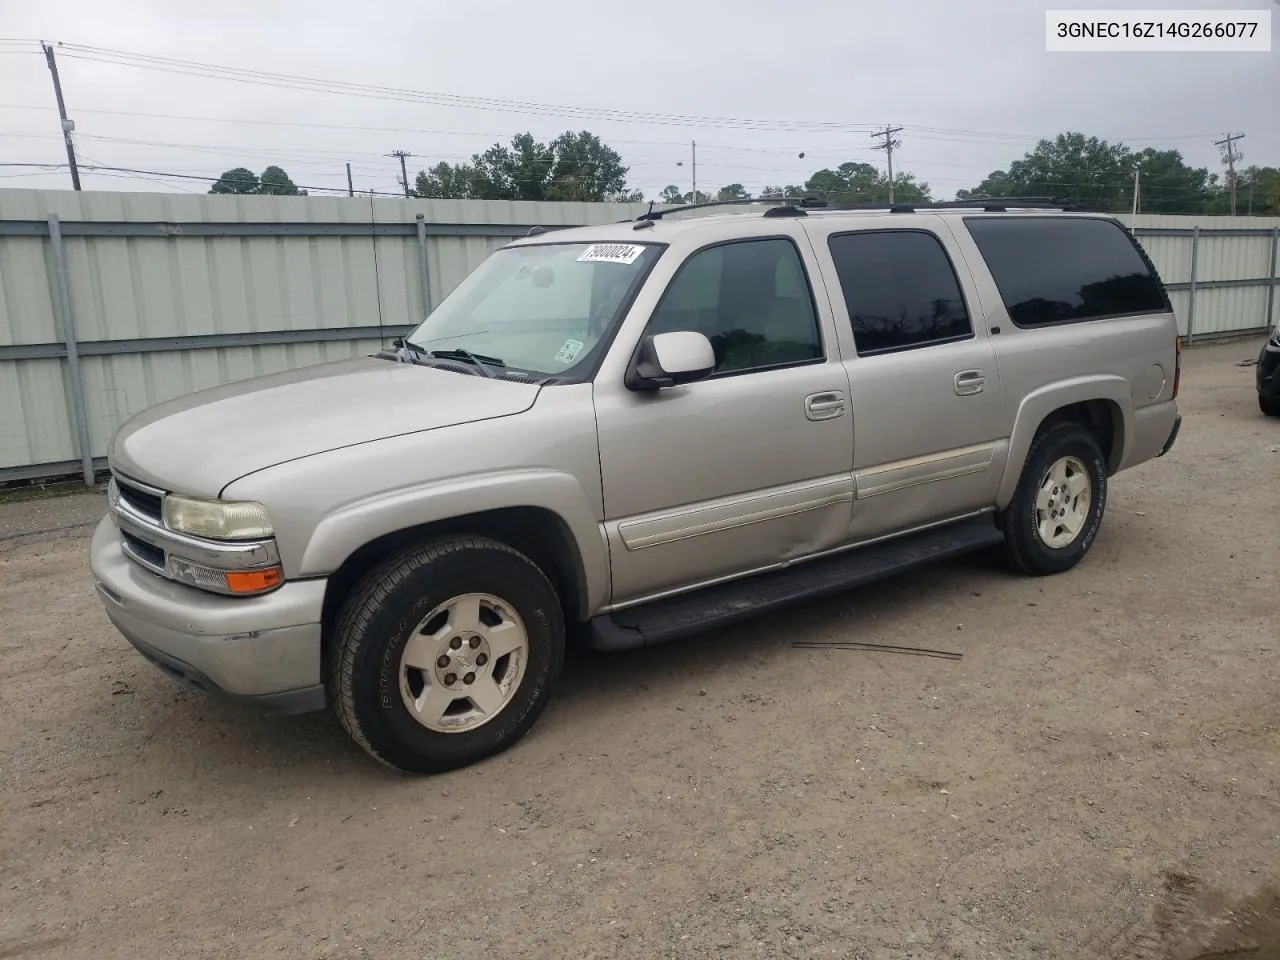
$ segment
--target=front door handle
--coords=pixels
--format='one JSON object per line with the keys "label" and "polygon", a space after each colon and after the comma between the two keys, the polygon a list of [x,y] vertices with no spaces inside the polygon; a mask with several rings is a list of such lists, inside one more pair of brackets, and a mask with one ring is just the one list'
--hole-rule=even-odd
{"label": "front door handle", "polygon": [[985,373],[981,370],[967,370],[956,373],[954,377],[954,390],[957,396],[966,396],[978,394],[984,390],[986,381]]}
{"label": "front door handle", "polygon": [[837,418],[845,413],[846,403],[844,396],[836,391],[809,395],[805,401],[805,416],[812,421],[819,421]]}

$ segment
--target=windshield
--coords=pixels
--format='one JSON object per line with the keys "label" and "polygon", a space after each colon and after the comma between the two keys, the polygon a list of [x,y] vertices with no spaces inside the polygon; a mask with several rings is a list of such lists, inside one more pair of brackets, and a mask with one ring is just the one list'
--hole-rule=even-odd
{"label": "windshield", "polygon": [[406,340],[426,353],[461,351],[500,366],[504,373],[525,373],[539,377],[571,375],[575,368],[586,368],[635,289],[663,248],[652,244],[610,243],[550,243],[512,247],[497,251],[456,287]]}

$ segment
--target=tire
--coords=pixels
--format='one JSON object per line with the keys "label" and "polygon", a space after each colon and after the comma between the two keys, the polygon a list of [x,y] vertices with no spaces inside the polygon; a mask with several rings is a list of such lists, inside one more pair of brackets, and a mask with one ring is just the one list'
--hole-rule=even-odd
{"label": "tire", "polygon": [[[1089,550],[1100,527],[1105,509],[1108,477],[1105,457],[1094,435],[1080,424],[1068,422],[1045,428],[1031,444],[1015,494],[1003,517],[1006,555],[1015,568],[1025,574],[1039,576],[1060,573],[1073,568]],[[1081,493],[1087,494],[1087,502],[1080,500]]]}
{"label": "tire", "polygon": [[329,694],[340,722],[353,739],[375,758],[406,773],[429,774],[466,766],[508,748],[530,729],[547,704],[563,665],[565,642],[564,620],[556,591],[544,573],[524,555],[502,543],[482,537],[460,536],[423,543],[392,557],[365,576],[341,608],[327,662]]}
{"label": "tire", "polygon": [[1280,398],[1268,398],[1259,394],[1258,399],[1259,408],[1264,415],[1268,417],[1280,417]]}

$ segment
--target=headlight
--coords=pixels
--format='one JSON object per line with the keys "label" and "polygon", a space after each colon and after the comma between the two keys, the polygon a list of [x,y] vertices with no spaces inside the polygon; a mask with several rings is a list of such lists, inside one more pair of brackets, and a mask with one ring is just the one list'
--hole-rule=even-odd
{"label": "headlight", "polygon": [[258,539],[272,536],[273,531],[266,509],[262,504],[254,502],[237,502],[201,500],[170,494],[163,500],[163,518],[165,526],[174,531],[205,538],[221,540]]}

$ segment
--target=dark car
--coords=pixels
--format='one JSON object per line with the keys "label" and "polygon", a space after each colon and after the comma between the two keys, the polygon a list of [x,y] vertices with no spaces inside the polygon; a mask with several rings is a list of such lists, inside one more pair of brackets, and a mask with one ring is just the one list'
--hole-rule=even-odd
{"label": "dark car", "polygon": [[1257,367],[1257,386],[1259,407],[1264,415],[1272,417],[1280,417],[1280,326],[1271,335],[1259,355]]}

